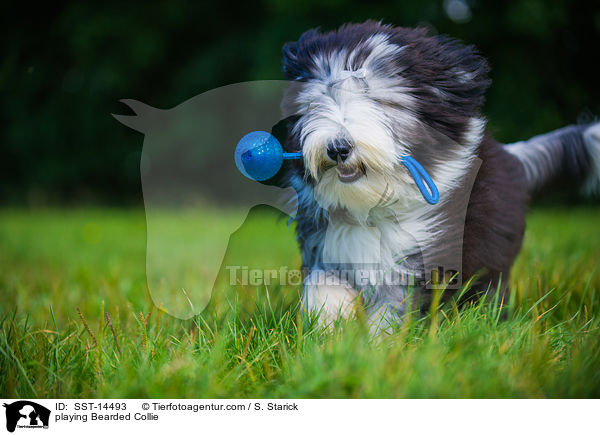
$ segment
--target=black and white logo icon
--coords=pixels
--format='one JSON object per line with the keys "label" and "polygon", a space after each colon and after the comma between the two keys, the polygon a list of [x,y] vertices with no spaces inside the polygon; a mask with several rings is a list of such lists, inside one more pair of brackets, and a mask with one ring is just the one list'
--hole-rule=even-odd
{"label": "black and white logo icon", "polygon": [[6,409],[6,429],[10,432],[14,432],[16,428],[24,428],[28,429],[43,428],[48,428],[50,415],[51,411],[43,406],[31,401],[22,400],[7,404],[2,404]]}

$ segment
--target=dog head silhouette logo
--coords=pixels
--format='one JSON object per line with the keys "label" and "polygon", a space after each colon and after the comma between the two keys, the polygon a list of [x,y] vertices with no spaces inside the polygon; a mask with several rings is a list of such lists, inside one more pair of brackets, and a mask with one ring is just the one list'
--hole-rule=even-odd
{"label": "dog head silhouette logo", "polygon": [[25,400],[21,400],[8,404],[2,404],[6,409],[6,427],[9,432],[14,432],[16,428],[38,428],[36,427],[47,428],[49,425],[49,420],[51,411],[45,407],[34,402]]}

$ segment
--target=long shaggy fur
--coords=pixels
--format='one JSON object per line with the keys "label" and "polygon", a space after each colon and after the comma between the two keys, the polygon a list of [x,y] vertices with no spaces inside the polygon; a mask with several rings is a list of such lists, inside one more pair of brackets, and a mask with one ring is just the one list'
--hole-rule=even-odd
{"label": "long shaggy fur", "polygon": [[[405,312],[411,291],[419,295],[414,301],[426,306],[430,279],[427,268],[443,253],[450,253],[450,262],[457,260],[462,283],[477,274],[474,292],[508,281],[509,270],[521,246],[527,205],[531,193],[563,170],[589,175],[588,191],[597,184],[600,162],[600,132],[597,126],[573,126],[504,147],[486,135],[481,109],[489,82],[487,62],[474,49],[446,36],[428,36],[426,30],[391,27],[370,21],[362,24],[349,24],[327,34],[312,29],[283,47],[284,74],[291,84],[282,104],[286,119],[275,129],[288,151],[302,151],[304,160],[287,162],[272,183],[294,187],[298,193],[297,229],[304,265],[312,271],[303,298],[306,308],[344,313],[352,295],[364,302],[375,321],[397,319]],[[440,203],[434,206],[426,204],[400,159],[401,155],[410,155],[419,161],[435,181],[440,192]],[[408,272],[422,279],[415,282],[384,282],[376,271]],[[332,153],[340,140],[351,145],[351,152],[343,161]],[[336,277],[336,282],[320,283],[314,277],[349,269],[352,273]],[[333,284],[345,289],[328,299],[324,296]]]}

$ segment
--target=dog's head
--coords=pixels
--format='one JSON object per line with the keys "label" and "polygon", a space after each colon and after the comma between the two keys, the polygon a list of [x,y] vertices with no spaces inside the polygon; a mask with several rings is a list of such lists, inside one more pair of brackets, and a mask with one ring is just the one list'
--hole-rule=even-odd
{"label": "dog's head", "polygon": [[327,33],[311,30],[303,34],[299,40],[283,47],[283,64],[286,78],[292,82],[283,102],[284,111],[293,120],[287,142],[287,149],[303,153],[302,181],[312,186],[315,198],[323,208],[344,207],[358,218],[366,216],[371,208],[389,201],[410,203],[421,198],[399,157],[407,154],[415,157],[444,189],[443,179],[457,176],[463,159],[472,154],[481,140],[485,125],[480,110],[489,81],[487,77],[488,65],[472,48],[446,36],[428,36],[425,29],[396,28],[369,21],[365,23],[345,25],[335,31]]}

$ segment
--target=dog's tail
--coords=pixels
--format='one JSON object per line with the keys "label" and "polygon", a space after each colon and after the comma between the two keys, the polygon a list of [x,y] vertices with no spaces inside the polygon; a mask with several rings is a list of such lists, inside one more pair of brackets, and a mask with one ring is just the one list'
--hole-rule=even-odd
{"label": "dog's tail", "polygon": [[536,136],[528,140],[505,145],[505,149],[518,158],[523,165],[527,179],[527,185],[529,192],[533,193],[541,188],[557,176],[562,175],[584,180],[583,193],[587,195],[600,195],[600,122],[584,125],[573,125],[541,135]]}

